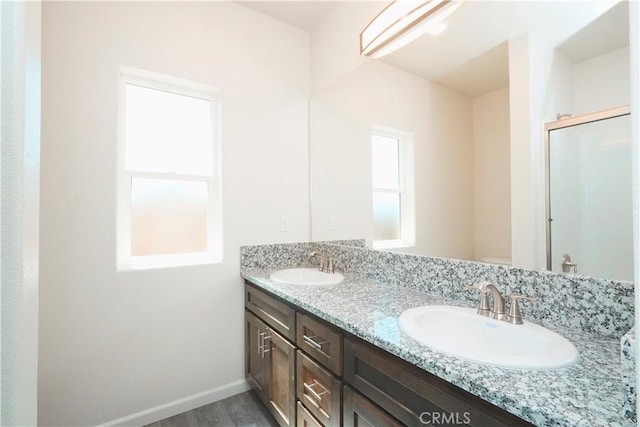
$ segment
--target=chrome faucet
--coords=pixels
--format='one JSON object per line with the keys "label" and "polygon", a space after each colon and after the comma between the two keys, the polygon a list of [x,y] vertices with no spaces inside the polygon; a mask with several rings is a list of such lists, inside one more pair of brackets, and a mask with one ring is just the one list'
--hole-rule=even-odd
{"label": "chrome faucet", "polygon": [[315,255],[319,258],[320,262],[319,270],[322,272],[332,274],[335,272],[335,269],[333,260],[324,254],[317,251],[313,251],[308,253],[308,257],[312,259]]}

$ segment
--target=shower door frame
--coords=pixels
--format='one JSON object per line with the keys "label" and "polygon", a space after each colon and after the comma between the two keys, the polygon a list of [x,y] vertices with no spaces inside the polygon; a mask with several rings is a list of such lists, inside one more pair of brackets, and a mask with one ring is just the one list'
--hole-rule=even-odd
{"label": "shower door frame", "polygon": [[551,249],[552,237],[551,224],[553,220],[551,216],[550,159],[550,135],[551,131],[615,118],[630,115],[630,106],[627,105],[591,113],[584,114],[554,121],[545,124],[544,148],[545,152],[545,184],[546,194],[545,198],[546,202],[546,260],[547,270],[552,271],[552,256]]}

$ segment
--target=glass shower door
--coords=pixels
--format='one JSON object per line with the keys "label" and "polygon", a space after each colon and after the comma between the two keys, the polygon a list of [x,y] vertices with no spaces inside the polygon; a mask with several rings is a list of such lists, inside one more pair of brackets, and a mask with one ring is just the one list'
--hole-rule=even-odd
{"label": "glass shower door", "polygon": [[577,273],[581,275],[619,280],[633,280],[633,234],[631,188],[631,133],[630,116],[626,114],[602,120],[587,122],[550,130],[548,137],[549,220],[550,234],[550,268],[555,272]]}

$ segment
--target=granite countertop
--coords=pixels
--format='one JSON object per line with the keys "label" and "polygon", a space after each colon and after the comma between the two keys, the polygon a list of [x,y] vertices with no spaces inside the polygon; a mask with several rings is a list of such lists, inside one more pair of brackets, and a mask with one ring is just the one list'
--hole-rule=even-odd
{"label": "granite countertop", "polygon": [[[478,364],[436,352],[412,339],[399,329],[398,317],[406,309],[426,305],[444,304],[462,305],[409,287],[376,283],[348,277],[341,284],[329,286],[304,286],[276,284],[269,279],[270,270],[243,271],[242,276],[254,284],[327,321],[441,378],[538,426],[625,426],[634,424],[622,415],[623,396],[619,339],[545,325],[574,343],[580,355],[579,362],[568,368],[546,371],[531,371],[500,368]],[[526,320],[526,308],[522,313]]]}

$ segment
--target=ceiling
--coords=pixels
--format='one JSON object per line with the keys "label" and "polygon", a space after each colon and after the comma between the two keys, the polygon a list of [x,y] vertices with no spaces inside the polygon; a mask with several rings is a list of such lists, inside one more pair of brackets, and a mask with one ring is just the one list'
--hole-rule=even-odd
{"label": "ceiling", "polygon": [[341,1],[325,1],[319,0],[293,1],[289,0],[287,1],[238,1],[238,3],[282,21],[306,31],[312,32],[316,25],[323,20],[326,16]]}
{"label": "ceiling", "polygon": [[504,42],[482,54],[432,80],[442,85],[453,89],[470,97],[475,97],[507,87],[509,82],[508,46],[508,42]]}
{"label": "ceiling", "polygon": [[[400,69],[451,88],[472,97],[508,86],[508,47],[505,41],[535,29],[543,30],[549,26],[562,26],[580,8],[584,9],[590,2],[562,1],[496,1],[466,0],[447,21],[448,29],[444,33],[436,36],[425,35],[399,50],[386,56],[381,60]],[[574,63],[628,45],[628,4],[624,2],[612,8],[598,19],[559,46],[559,50]],[[312,33],[315,27],[343,2],[337,1],[299,0],[295,1],[239,1],[243,5]],[[597,0],[611,4],[616,0]],[[383,1],[380,4],[380,10],[389,2]],[[591,7],[598,2],[591,2]]]}

